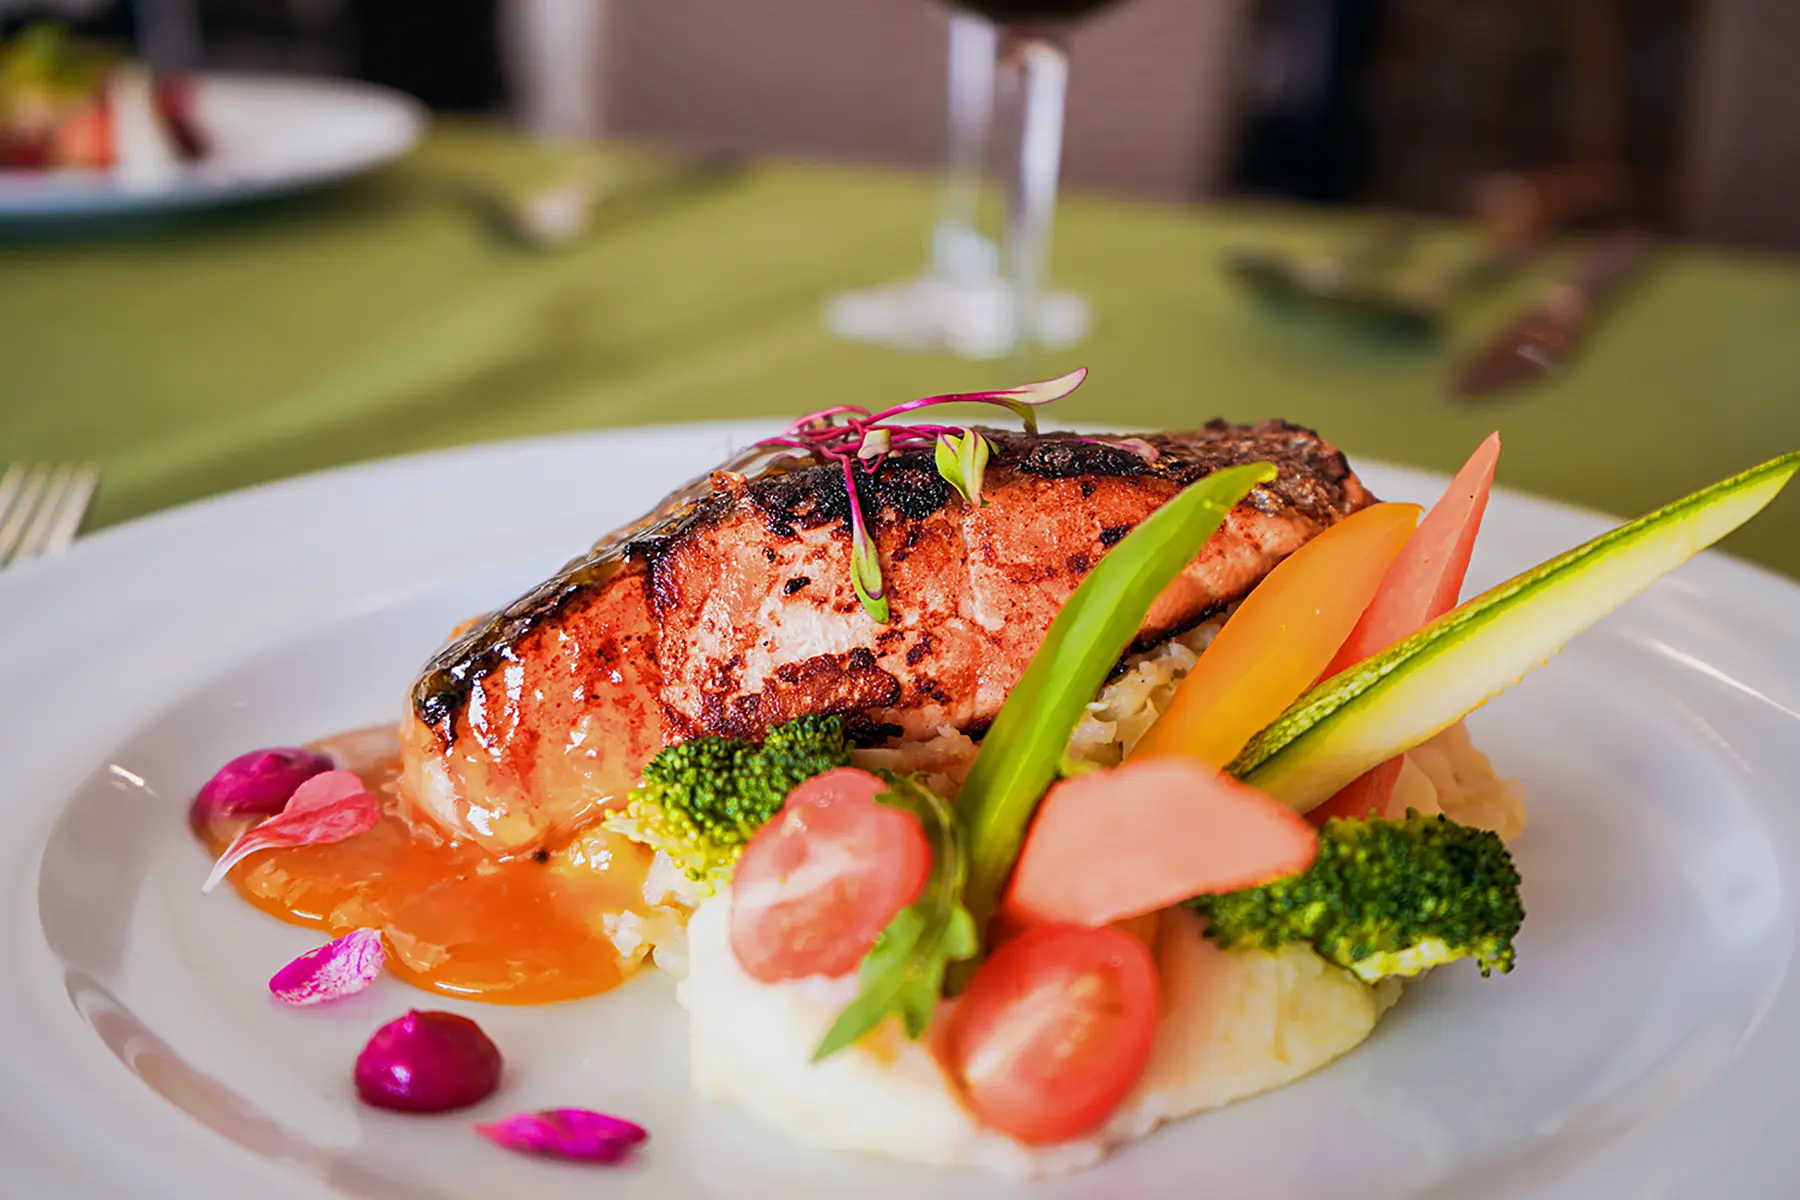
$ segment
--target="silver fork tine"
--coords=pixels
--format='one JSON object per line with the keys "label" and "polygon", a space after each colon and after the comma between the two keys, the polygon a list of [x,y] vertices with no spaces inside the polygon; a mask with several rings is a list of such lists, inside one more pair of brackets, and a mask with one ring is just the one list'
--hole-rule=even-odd
{"label": "silver fork tine", "polygon": [[0,476],[0,524],[4,524],[8,516],[15,497],[22,489],[27,473],[27,469],[24,463],[14,463],[8,467],[4,474]]}
{"label": "silver fork tine", "polygon": [[82,464],[76,469],[61,510],[47,532],[42,549],[42,553],[51,554],[58,553],[68,548],[76,536],[99,483],[99,470],[94,464]]}
{"label": "silver fork tine", "polygon": [[40,555],[45,549],[49,532],[56,522],[73,478],[74,468],[66,463],[53,468],[47,487],[41,495],[37,510],[27,527],[16,552],[14,561],[22,561]]}
{"label": "silver fork tine", "polygon": [[46,467],[38,466],[30,469],[14,498],[16,502],[0,522],[0,567],[10,563],[27,525],[36,509],[38,498],[48,480],[49,472]]}

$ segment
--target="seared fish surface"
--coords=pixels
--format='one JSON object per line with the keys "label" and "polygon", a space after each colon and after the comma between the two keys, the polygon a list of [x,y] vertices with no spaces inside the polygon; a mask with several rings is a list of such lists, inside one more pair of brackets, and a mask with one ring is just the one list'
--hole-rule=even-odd
{"label": "seared fish surface", "polygon": [[1189,483],[1226,466],[1265,460],[1278,466],[1279,478],[1255,490],[1153,607],[1138,638],[1146,646],[1203,621],[1241,597],[1283,558],[1329,525],[1373,501],[1341,454],[1311,432],[1279,421],[1245,427],[1215,422],[1195,431],[1150,435],[1156,459],[1082,437],[985,431],[993,447],[979,507],[970,507],[939,477],[925,451],[895,455],[874,475],[857,470],[858,497],[883,568],[891,617],[885,626],[868,617],[851,587],[849,507],[842,472],[783,451],[753,451],[694,483],[512,605],[475,623],[431,661],[415,685],[405,723],[405,786],[425,815],[501,854],[528,852],[624,795],[656,749],[704,733],[756,739],[774,724],[806,714],[845,714],[863,742],[985,729],[1081,578],[1133,527]]}

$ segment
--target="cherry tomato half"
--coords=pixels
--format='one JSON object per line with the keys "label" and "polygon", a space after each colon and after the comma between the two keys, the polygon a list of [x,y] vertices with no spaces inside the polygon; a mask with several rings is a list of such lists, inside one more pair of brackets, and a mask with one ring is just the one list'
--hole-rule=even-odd
{"label": "cherry tomato half", "polygon": [[1102,1124],[1137,1083],[1150,1058],[1159,1010],[1156,963],[1142,941],[1110,927],[1036,926],[1001,945],[976,973],[946,1024],[942,1045],[944,1063],[968,1107],[981,1123],[1029,1144],[1055,1143],[1087,1133]]}
{"label": "cherry tomato half", "polygon": [[839,976],[856,968],[881,931],[922,892],[931,866],[931,852],[917,818],[876,799],[888,786],[871,773],[842,767],[803,782],[746,845],[734,871],[730,936],[733,951],[746,973],[765,983],[810,976]]}

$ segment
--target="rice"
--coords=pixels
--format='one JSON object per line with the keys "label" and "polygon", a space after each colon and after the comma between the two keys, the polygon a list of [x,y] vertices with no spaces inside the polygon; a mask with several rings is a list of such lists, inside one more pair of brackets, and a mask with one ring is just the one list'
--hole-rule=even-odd
{"label": "rice", "polygon": [[[1068,753],[1071,760],[1116,767],[1149,729],[1224,622],[1222,615],[1143,653],[1130,656],[1089,705],[1071,737]],[[907,773],[921,772],[942,795],[956,796],[980,746],[964,733],[947,726],[939,728],[932,738],[858,751],[853,758],[855,765]]]}
{"label": "rice", "polygon": [[1068,753],[1070,759],[1103,767],[1116,766],[1131,752],[1169,704],[1177,688],[1222,627],[1225,619],[1222,615],[1168,641],[1150,651],[1127,658],[1122,671],[1106,684],[1088,708],[1072,735]]}
{"label": "rice", "polygon": [[[1177,688],[1224,624],[1225,614],[1141,653],[1128,657],[1087,708],[1070,739],[1069,759],[1106,768],[1121,764],[1169,704]],[[1465,727],[1459,722],[1408,752],[1386,816],[1401,817],[1410,808],[1429,815],[1442,814],[1461,824],[1491,830],[1509,842],[1522,833],[1526,822],[1523,792],[1515,782],[1499,778],[1487,756],[1474,746]],[[944,796],[955,798],[980,746],[963,732],[944,726],[932,738],[856,752],[856,766],[925,774],[928,784]]]}

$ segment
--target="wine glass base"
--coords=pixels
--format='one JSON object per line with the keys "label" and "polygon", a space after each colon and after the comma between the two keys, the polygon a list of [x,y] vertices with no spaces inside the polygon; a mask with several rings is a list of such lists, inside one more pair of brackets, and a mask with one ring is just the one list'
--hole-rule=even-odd
{"label": "wine glass base", "polygon": [[[826,307],[825,322],[834,334],[852,340],[913,350],[945,350],[968,359],[999,359],[1015,350],[1016,336],[1012,290],[999,278],[958,279],[929,275],[922,278],[834,296]],[[1069,292],[1052,292],[1038,299],[1034,341],[1044,349],[1060,349],[1076,344],[1086,336],[1090,317],[1084,300]]]}

